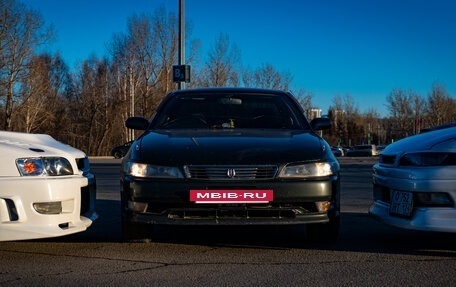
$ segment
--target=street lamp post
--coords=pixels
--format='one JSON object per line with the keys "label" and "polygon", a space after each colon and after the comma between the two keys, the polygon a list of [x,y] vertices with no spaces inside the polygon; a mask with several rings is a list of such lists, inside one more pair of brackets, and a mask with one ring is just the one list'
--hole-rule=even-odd
{"label": "street lamp post", "polygon": [[185,14],[184,10],[185,5],[184,0],[179,0],[179,20],[178,51],[178,65],[173,66],[173,81],[178,83],[178,89],[185,89],[185,83],[190,82],[190,66],[185,64]]}
{"label": "street lamp post", "polygon": [[173,81],[178,83],[178,89],[185,89],[185,83],[190,82],[190,66],[185,64],[185,0],[179,0],[179,32],[178,39],[179,43],[178,52],[178,65],[173,66]]}
{"label": "street lamp post", "polygon": [[[178,65],[181,66],[185,64],[185,0],[179,0],[179,44],[178,61]],[[178,89],[185,89],[185,81],[179,81],[178,84]]]}

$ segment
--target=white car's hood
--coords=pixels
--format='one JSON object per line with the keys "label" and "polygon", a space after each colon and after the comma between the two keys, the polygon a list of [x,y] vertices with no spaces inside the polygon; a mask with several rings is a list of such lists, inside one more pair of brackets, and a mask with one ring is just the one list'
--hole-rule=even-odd
{"label": "white car's hood", "polygon": [[440,130],[432,131],[408,137],[400,140],[395,143],[390,145],[384,150],[383,154],[393,154],[409,152],[430,151],[437,151],[456,152],[456,127],[453,127]]}
{"label": "white car's hood", "polygon": [[50,136],[45,134],[31,134],[15,132],[0,131],[0,176],[13,176],[18,174],[15,162],[17,158],[55,156],[67,158],[72,164],[76,165],[75,158],[83,158],[86,156],[84,152],[67,145],[56,140]]}

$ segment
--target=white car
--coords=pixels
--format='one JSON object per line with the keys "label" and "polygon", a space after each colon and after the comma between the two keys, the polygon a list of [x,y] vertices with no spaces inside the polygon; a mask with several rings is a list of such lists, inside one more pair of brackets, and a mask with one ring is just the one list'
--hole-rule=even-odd
{"label": "white car", "polygon": [[85,231],[98,216],[95,211],[96,189],[95,175],[91,173],[88,158],[83,152],[60,142],[45,134],[31,134],[15,132],[0,131],[0,241],[6,241],[56,237]]}
{"label": "white car", "polygon": [[379,220],[387,224],[402,228],[419,230],[456,233],[456,126],[438,129],[409,137],[398,141],[386,147],[379,156],[379,162],[373,166],[373,196],[374,202],[369,209],[369,213]]}

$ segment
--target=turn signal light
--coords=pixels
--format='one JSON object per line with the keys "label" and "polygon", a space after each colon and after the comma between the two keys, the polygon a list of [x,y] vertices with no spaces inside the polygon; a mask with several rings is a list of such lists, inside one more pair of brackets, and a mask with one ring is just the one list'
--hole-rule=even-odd
{"label": "turn signal light", "polygon": [[330,207],[331,203],[330,201],[322,201],[318,202],[315,202],[316,207],[319,212],[328,211]]}

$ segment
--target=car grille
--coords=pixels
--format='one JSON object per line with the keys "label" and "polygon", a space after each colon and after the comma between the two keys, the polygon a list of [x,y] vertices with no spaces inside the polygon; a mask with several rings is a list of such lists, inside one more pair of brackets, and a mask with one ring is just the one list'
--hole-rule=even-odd
{"label": "car grille", "polygon": [[396,157],[395,155],[385,155],[381,154],[379,157],[379,161],[381,164],[385,164],[392,165],[395,163]]}
{"label": "car grille", "polygon": [[273,165],[249,166],[209,166],[189,165],[184,167],[186,178],[198,179],[211,180],[241,180],[264,179],[270,179],[274,178],[278,170],[277,166]]}

